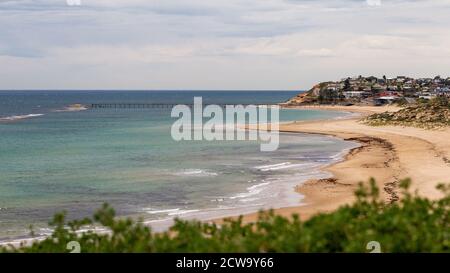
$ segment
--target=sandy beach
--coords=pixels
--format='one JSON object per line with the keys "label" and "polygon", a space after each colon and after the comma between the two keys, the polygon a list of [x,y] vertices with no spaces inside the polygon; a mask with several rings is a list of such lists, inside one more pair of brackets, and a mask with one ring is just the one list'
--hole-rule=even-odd
{"label": "sandy beach", "polygon": [[[361,116],[347,119],[303,122],[296,122],[280,125],[280,131],[330,135],[351,141],[359,142],[361,146],[350,151],[341,162],[323,168],[332,175],[329,179],[311,180],[297,186],[295,190],[305,196],[298,207],[276,209],[275,212],[280,215],[289,216],[294,213],[299,214],[302,219],[306,219],[317,213],[333,211],[340,206],[354,201],[354,191],[360,181],[368,181],[371,177],[375,178],[386,203],[394,202],[400,198],[397,185],[400,180],[406,178],[411,178],[413,182],[412,189],[421,195],[433,199],[438,198],[442,195],[435,187],[441,183],[450,183],[450,129],[428,130],[410,127],[398,127],[392,126],[374,127],[365,125],[360,123]],[[301,108],[345,111],[359,113],[363,115],[388,111],[396,111],[400,108],[387,106],[383,107],[361,106],[309,106]],[[256,213],[243,216],[245,222],[254,221],[258,215]]]}

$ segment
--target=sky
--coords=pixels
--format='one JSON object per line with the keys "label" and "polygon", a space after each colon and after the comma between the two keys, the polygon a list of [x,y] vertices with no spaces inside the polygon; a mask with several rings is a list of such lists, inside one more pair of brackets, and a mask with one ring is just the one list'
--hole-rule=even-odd
{"label": "sky", "polygon": [[304,90],[321,81],[336,80],[350,76],[392,76],[403,75],[415,77],[450,76],[450,0],[210,0],[0,0],[0,89],[115,89],[196,90]]}

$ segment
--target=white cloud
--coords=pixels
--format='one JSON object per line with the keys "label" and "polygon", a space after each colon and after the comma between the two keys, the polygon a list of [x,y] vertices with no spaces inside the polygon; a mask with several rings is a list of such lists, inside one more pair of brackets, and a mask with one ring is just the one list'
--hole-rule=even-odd
{"label": "white cloud", "polygon": [[367,4],[370,6],[380,6],[382,2],[380,1],[382,0],[366,0]]}
{"label": "white cloud", "polygon": [[364,0],[328,0],[320,1],[298,0],[217,0],[213,1],[193,0],[82,0],[81,7],[68,7],[64,0],[0,1],[0,66],[10,68],[0,71],[0,88],[88,88],[213,89],[284,89],[307,88],[316,81],[333,79],[355,74],[384,74],[433,73],[445,75],[450,64],[450,38],[449,23],[450,0],[394,0],[390,1]]}
{"label": "white cloud", "polygon": [[322,57],[329,57],[333,56],[333,52],[331,49],[323,48],[317,48],[315,49],[303,49],[298,51],[297,54],[299,56]]}

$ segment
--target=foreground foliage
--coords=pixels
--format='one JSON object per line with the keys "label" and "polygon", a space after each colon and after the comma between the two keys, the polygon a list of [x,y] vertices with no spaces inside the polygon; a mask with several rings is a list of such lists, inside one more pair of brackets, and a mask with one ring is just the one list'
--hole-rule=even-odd
{"label": "foreground foliage", "polygon": [[409,106],[396,112],[387,112],[375,114],[369,116],[362,121],[365,123],[373,126],[394,125],[408,126],[431,129],[450,126],[450,103],[448,98],[444,97],[438,97],[431,100],[420,101],[416,104],[412,106]]}
{"label": "foreground foliage", "polygon": [[[74,240],[79,243],[81,252],[367,252],[367,242],[376,241],[380,243],[382,252],[450,252],[450,221],[449,217],[450,195],[450,187],[442,185],[439,187],[444,194],[442,199],[433,201],[408,193],[409,179],[399,183],[403,193],[401,201],[388,205],[379,198],[379,190],[372,179],[367,186],[361,185],[356,192],[357,200],[353,205],[345,206],[332,213],[326,214],[319,214],[304,222],[300,221],[298,216],[287,218],[277,216],[272,212],[260,213],[259,220],[252,224],[243,224],[242,219],[228,220],[220,226],[209,223],[177,220],[169,232],[161,233],[152,233],[150,229],[142,224],[129,219],[116,219],[113,209],[106,204],[95,214],[94,218],[66,223],[64,213],[56,215],[51,223],[55,228],[53,234],[48,238],[28,246],[2,248],[3,252],[69,252],[67,245]],[[83,227],[94,224],[106,227],[110,232],[101,234],[91,231],[79,233],[78,231]]]}

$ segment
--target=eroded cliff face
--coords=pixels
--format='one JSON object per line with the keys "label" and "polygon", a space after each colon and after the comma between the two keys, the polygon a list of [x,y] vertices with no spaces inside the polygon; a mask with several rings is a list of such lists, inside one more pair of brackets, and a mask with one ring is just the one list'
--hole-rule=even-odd
{"label": "eroded cliff face", "polygon": [[301,93],[285,102],[284,104],[291,105],[298,105],[307,103],[311,102],[311,99],[306,92],[305,93]]}
{"label": "eroded cliff face", "polygon": [[294,97],[285,102],[284,104],[291,105],[297,105],[315,102],[319,96],[322,89],[326,87],[327,83],[326,82],[315,85],[313,88],[312,87],[309,91],[300,93]]}

